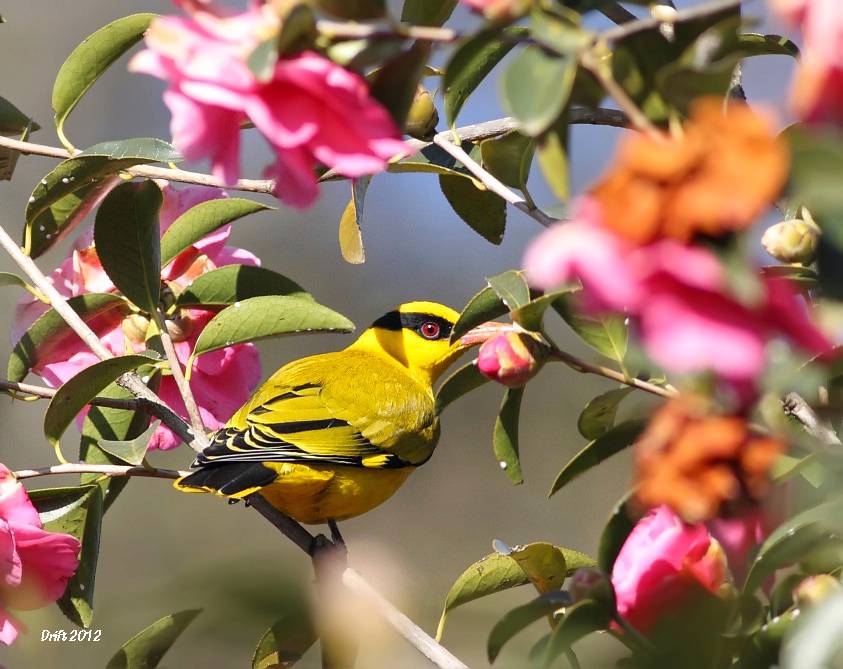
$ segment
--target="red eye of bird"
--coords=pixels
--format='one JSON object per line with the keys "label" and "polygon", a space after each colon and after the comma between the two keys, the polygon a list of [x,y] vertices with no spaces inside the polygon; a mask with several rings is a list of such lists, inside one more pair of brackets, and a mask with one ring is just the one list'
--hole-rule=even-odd
{"label": "red eye of bird", "polygon": [[423,337],[432,340],[438,338],[440,332],[440,328],[439,324],[435,322],[430,321],[422,324],[420,331]]}

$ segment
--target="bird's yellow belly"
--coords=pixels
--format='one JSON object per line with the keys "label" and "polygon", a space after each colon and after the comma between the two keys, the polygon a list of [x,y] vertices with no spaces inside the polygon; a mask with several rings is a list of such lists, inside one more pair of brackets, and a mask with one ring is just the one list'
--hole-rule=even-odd
{"label": "bird's yellow belly", "polygon": [[274,482],[262,488],[259,493],[276,508],[299,522],[308,524],[323,523],[330,519],[343,520],[365,513],[387,500],[403,483],[415,468],[375,469],[329,465],[309,465],[285,463],[262,463],[275,471],[279,474]]}

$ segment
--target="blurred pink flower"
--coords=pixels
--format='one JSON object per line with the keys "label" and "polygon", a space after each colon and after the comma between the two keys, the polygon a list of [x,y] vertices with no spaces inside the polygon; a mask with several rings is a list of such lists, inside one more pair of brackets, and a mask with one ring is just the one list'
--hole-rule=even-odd
{"label": "blurred pink flower", "polygon": [[811,323],[805,304],[783,279],[761,278],[761,296],[755,304],[743,304],[730,294],[726,271],[715,255],[703,247],[687,245],[668,239],[638,247],[628,245],[601,225],[599,205],[591,199],[584,199],[575,210],[574,221],[558,224],[540,235],[528,247],[524,262],[528,281],[546,291],[564,282],[578,279],[583,283],[584,305],[593,311],[625,311],[638,329],[645,349],[654,361],[669,371],[682,374],[710,371],[737,385],[745,385],[757,379],[764,370],[766,343],[772,338],[783,335],[813,355],[829,352],[832,343]]}
{"label": "blurred pink flower", "polygon": [[0,643],[8,645],[13,643],[23,625],[9,613],[8,608],[27,610],[40,608],[60,598],[78,566],[78,555],[81,547],[77,539],[69,535],[44,531],[38,512],[32,504],[24,488],[4,465],[0,464]]}
{"label": "blurred pink flower", "polygon": [[816,122],[828,121],[843,123],[843,32],[843,17],[839,0],[770,0],[771,7],[788,22],[801,28],[804,37],[801,52],[801,59],[791,97],[792,104],[797,114],[804,120]]}
{"label": "blurred pink flower", "polygon": [[[248,399],[260,376],[259,351],[251,344],[241,344],[205,354],[194,360],[190,384],[206,427],[217,430]],[[184,251],[162,270],[162,279],[177,293],[200,275],[222,266],[234,264],[260,265],[259,259],[247,251],[226,245],[231,226],[224,226]],[[59,292],[66,297],[95,292],[114,292],[115,288],[103,269],[93,245],[92,233],[89,229],[78,237],[70,256],[49,277]],[[76,337],[70,336],[50,347],[31,370],[52,387],[59,386],[99,359]],[[144,350],[145,320],[137,315],[127,316],[116,309],[98,317],[89,323],[107,348],[116,355],[123,355],[129,350]],[[162,234],[182,212],[203,201],[227,196],[223,190],[203,187],[189,187],[181,189],[165,184],[161,187],[164,195],[160,216]],[[215,313],[198,309],[183,309],[168,322],[179,361],[186,365],[197,337]],[[14,343],[49,306],[29,295],[17,302],[12,332]],[[173,378],[168,375],[160,380],[159,395],[184,418],[187,413]],[[161,424],[151,439],[150,448],[173,449],[182,442],[170,429]]]}
{"label": "blurred pink flower", "polygon": [[750,510],[742,515],[726,518],[714,518],[706,523],[709,532],[722,546],[728,559],[730,570],[736,580],[741,582],[745,578],[749,561],[754,551],[764,540],[768,533],[768,522],[760,508]]}
{"label": "blurred pink flower", "polygon": [[482,374],[491,379],[511,388],[523,387],[539,370],[543,363],[543,351],[538,343],[528,335],[515,332],[510,332],[505,334],[499,334],[484,342],[479,349],[477,359],[477,367]]}
{"label": "blurred pink flower", "polygon": [[526,12],[530,7],[534,0],[460,0],[462,4],[468,7],[474,11],[481,14],[486,18],[495,21],[508,21],[517,18]]}
{"label": "blurred pink flower", "polygon": [[687,598],[700,593],[700,588],[717,595],[728,583],[728,575],[724,553],[718,543],[710,536],[702,524],[691,525],[684,523],[668,506],[658,506],[638,522],[624,543],[613,566],[611,580],[614,588],[618,613],[640,632],[647,634],[660,619],[685,603]]}
{"label": "blurred pink flower", "polygon": [[278,60],[268,81],[258,80],[246,64],[250,54],[263,40],[271,38],[278,30],[279,19],[269,4],[252,3],[244,13],[228,14],[212,2],[176,1],[188,15],[156,17],[146,34],[146,48],[133,58],[128,68],[166,80],[169,85],[163,97],[172,114],[171,129],[174,143],[188,160],[210,158],[215,175],[231,185],[239,175],[239,136],[242,122],[249,119],[273,147],[277,160],[265,173],[277,179],[276,195],[288,204],[302,208],[311,205],[319,193],[313,167],[320,163],[352,178],[384,171],[388,160],[407,151],[399,131],[384,106],[370,97],[366,80],[310,50]]}

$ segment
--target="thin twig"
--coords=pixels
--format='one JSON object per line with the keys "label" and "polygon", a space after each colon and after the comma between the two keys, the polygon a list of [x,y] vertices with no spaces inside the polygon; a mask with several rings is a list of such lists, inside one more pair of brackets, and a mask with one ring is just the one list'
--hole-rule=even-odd
{"label": "thin twig", "polygon": [[[725,11],[729,9],[740,7],[742,0],[713,0],[713,1],[677,11],[674,22],[678,23],[690,21],[711,16]],[[599,39],[608,42],[616,42],[637,33],[658,28],[662,22],[654,18],[648,17],[625,23],[619,26],[607,30],[600,34]]]}
{"label": "thin twig", "polygon": [[[51,306],[83,341],[96,356],[103,360],[113,357],[111,353],[102,343],[99,338],[59,293],[30,257],[25,254],[9,235],[5,228],[0,225],[0,245],[12,258],[18,266],[30,279],[35,286],[49,301]],[[197,451],[203,450],[185,421],[162,401],[155,393],[146,386],[137,374],[132,372],[122,375],[117,381],[118,385],[128,390],[137,397],[144,399],[156,405],[155,414],[184,441]]]}
{"label": "thin twig", "polygon": [[456,41],[462,36],[452,29],[434,26],[421,26],[401,24],[385,27],[361,23],[345,22],[337,22],[326,20],[320,20],[316,22],[316,26],[321,35],[330,38],[365,39],[407,39],[436,42],[449,43]]}
{"label": "thin twig", "polygon": [[496,194],[506,201],[547,228],[556,221],[535,207],[531,207],[525,198],[515,193],[468,155],[461,147],[451,141],[451,133],[447,131],[437,134],[432,141],[459,161],[480,181],[492,192]]}
{"label": "thin twig", "polygon": [[137,466],[80,463],[69,463],[33,469],[25,469],[11,472],[17,479],[24,479],[50,475],[73,474],[99,474],[116,477],[137,477],[171,479],[176,479],[191,473],[185,471]]}
{"label": "thin twig", "polygon": [[663,387],[632,377],[628,377],[621,372],[607,367],[592,364],[580,359],[573,355],[555,348],[550,353],[551,358],[562,362],[581,373],[595,374],[650,393],[665,398],[677,397],[678,393],[673,387]]}
{"label": "thin twig", "polygon": [[782,404],[784,412],[798,421],[808,433],[824,444],[837,447],[841,446],[841,440],[828,422],[819,417],[812,407],[797,393],[791,392],[782,400]]}

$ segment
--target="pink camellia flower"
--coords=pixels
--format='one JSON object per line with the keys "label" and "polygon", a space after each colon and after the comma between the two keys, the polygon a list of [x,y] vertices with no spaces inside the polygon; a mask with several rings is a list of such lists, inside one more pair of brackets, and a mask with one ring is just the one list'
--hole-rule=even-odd
{"label": "pink camellia flower", "polygon": [[481,14],[486,18],[492,21],[509,21],[519,17],[528,11],[534,0],[459,0],[465,5],[474,11]]}
{"label": "pink camellia flower", "polygon": [[839,0],[770,0],[771,7],[783,18],[792,24],[801,27],[804,39],[800,63],[791,97],[792,104],[797,114],[806,121],[818,122],[827,121],[843,124],[843,50],[839,47],[843,41],[843,20]]}
{"label": "pink camellia flower", "polygon": [[729,589],[729,580],[725,556],[717,541],[712,538],[702,524],[691,525],[684,523],[668,506],[658,506],[638,522],[622,546],[612,569],[611,581],[614,588],[618,613],[640,632],[647,634],[662,618],[687,602],[688,598],[700,594],[701,590],[720,595]]}
{"label": "pink camellia flower", "polygon": [[714,518],[706,523],[709,532],[722,546],[727,557],[731,572],[737,580],[742,581],[746,575],[748,565],[754,551],[761,545],[768,533],[768,522],[760,509],[752,509],[741,515],[727,518]]}
{"label": "pink camellia flower", "polygon": [[585,307],[597,312],[611,311],[626,312],[639,331],[644,348],[654,361],[669,371],[682,374],[709,371],[737,386],[747,387],[764,371],[766,343],[774,337],[786,337],[814,356],[825,353],[832,348],[831,342],[811,323],[804,302],[790,288],[785,279],[761,277],[761,296],[753,305],[740,302],[730,293],[725,269],[710,250],[669,239],[638,247],[628,245],[601,225],[599,204],[586,197],[576,208],[573,221],[559,224],[543,233],[530,244],[525,255],[526,275],[531,284],[546,290],[575,279],[582,281]]}
{"label": "pink camellia flower", "polygon": [[311,50],[279,59],[267,80],[259,80],[248,68],[247,58],[260,43],[277,33],[280,19],[269,4],[252,3],[246,12],[230,14],[210,1],[175,0],[187,13],[187,17],[167,16],[155,18],[145,36],[146,48],[131,60],[129,69],[161,78],[170,84],[163,97],[172,114],[171,129],[174,144],[188,160],[210,158],[214,174],[228,183],[236,181],[239,171],[239,135],[243,121],[250,120],[269,142],[276,153],[276,163],[265,172],[276,179],[276,195],[291,206],[308,207],[319,194],[313,167],[321,163],[352,179],[384,170],[388,161],[408,150],[387,110],[370,96],[365,80]]}
{"label": "pink camellia flower", "polygon": [[[205,426],[210,429],[219,429],[248,398],[260,376],[259,353],[253,344],[240,344],[205,354],[194,360],[190,383]],[[162,279],[173,292],[178,293],[200,275],[222,266],[235,264],[260,265],[260,260],[246,250],[225,245],[230,233],[230,226],[224,226],[185,250],[162,270]],[[66,297],[95,292],[112,292],[116,290],[101,265],[89,230],[79,236],[69,257],[49,277],[59,292]],[[32,371],[53,387],[59,386],[98,360],[76,336],[69,336],[44,353]],[[128,315],[113,309],[88,323],[114,355],[124,355],[128,350],[141,351],[145,349],[146,319],[138,314]],[[167,324],[180,362],[186,364],[197,338],[215,313],[199,309],[182,309],[168,318]],[[200,187],[176,188],[163,184],[163,202],[159,217],[162,234],[182,212],[203,201],[227,196],[223,190]],[[11,338],[16,342],[35,320],[48,309],[47,305],[32,296],[26,296],[17,303]],[[188,415],[174,379],[169,375],[162,378],[158,392],[162,399],[183,417]],[[151,439],[150,448],[173,449],[182,442],[170,429],[161,424]]]}
{"label": "pink camellia flower", "polygon": [[480,372],[487,377],[504,385],[512,388],[523,387],[539,370],[543,363],[544,352],[540,344],[529,335],[513,331],[505,334],[498,334],[484,342],[479,349],[477,360],[477,366]]}
{"label": "pink camellia flower", "polygon": [[23,487],[5,466],[0,463],[0,643],[8,645],[14,642],[23,626],[9,613],[8,608],[27,610],[40,608],[60,598],[78,566],[78,555],[81,547],[77,539],[69,535],[44,531],[39,515]]}

